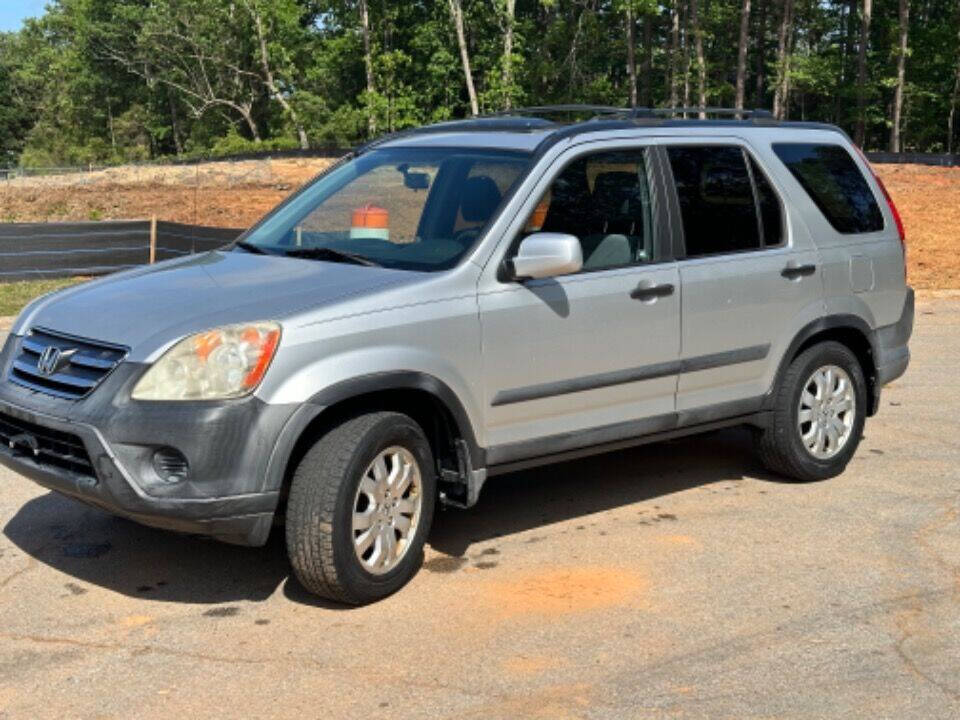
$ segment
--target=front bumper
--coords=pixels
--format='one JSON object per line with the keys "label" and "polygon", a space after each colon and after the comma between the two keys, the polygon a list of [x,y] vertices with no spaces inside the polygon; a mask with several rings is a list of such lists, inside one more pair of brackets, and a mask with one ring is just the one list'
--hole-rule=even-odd
{"label": "front bumper", "polygon": [[[28,428],[13,441],[0,445],[0,463],[43,486],[146,525],[184,532],[210,535],[227,542],[262,546],[269,534],[278,502],[287,460],[298,435],[315,414],[314,409],[267,404],[254,397],[222,402],[143,402],[130,400],[130,392],[146,367],[131,362],[119,365],[92,394],[80,400],[65,400],[23,388],[5,380],[18,338],[11,337],[0,356],[0,420],[6,415],[9,427]],[[53,462],[52,458],[36,451],[36,436],[46,438],[48,430],[53,438],[76,437],[85,449],[90,464]],[[168,483],[158,474],[153,461],[155,451],[172,447],[185,457],[190,467],[186,479]]]}

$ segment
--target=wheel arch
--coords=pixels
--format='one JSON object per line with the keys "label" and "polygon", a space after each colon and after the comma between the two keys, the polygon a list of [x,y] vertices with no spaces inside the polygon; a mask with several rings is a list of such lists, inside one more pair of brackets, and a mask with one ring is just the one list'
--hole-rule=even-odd
{"label": "wheel arch", "polygon": [[792,361],[808,348],[816,344],[832,340],[843,344],[853,352],[859,362],[868,386],[867,409],[868,417],[876,414],[879,398],[876,361],[877,353],[876,333],[863,319],[855,315],[841,314],[820,318],[803,327],[795,336],[782,357],[772,386],[766,395],[763,406],[765,410],[772,410],[775,394],[783,376]]}
{"label": "wheel arch", "polygon": [[296,429],[296,435],[283,461],[280,489],[285,493],[292,472],[303,455],[321,435],[347,418],[361,413],[386,410],[400,412],[410,416],[422,427],[439,463],[456,466],[456,452],[455,441],[461,440],[465,443],[473,468],[485,468],[485,453],[479,446],[466,410],[454,391],[445,383],[432,375],[415,371],[398,371],[367,374],[336,383],[314,394],[306,403],[309,419]]}

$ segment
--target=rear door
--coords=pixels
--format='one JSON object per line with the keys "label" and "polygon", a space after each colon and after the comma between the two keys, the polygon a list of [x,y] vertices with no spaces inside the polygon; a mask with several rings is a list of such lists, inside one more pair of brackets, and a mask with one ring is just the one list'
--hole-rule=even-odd
{"label": "rear door", "polygon": [[744,143],[735,140],[665,144],[663,150],[671,182],[680,237],[678,253],[682,292],[681,337],[681,371],[678,383],[677,408],[681,423],[694,423],[756,411],[770,387],[781,357],[799,326],[822,314],[822,288],[818,255],[804,226],[795,222],[781,198],[781,193]]}

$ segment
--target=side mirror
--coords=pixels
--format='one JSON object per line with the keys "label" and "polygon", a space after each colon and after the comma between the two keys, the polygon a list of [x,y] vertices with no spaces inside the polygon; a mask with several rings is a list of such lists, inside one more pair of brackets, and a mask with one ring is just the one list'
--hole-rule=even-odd
{"label": "side mirror", "polygon": [[581,270],[583,263],[581,244],[578,238],[569,234],[546,232],[540,232],[528,236],[521,242],[516,256],[505,261],[501,279],[509,281],[529,278],[537,279],[572,274]]}

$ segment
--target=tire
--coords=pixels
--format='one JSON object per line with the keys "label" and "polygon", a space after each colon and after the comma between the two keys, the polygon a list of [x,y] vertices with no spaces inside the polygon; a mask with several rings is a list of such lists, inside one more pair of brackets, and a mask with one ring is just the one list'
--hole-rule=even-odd
{"label": "tire", "polygon": [[[756,449],[760,460],[767,469],[793,480],[803,482],[821,480],[837,476],[843,472],[859,445],[866,417],[867,386],[861,366],[852,351],[840,342],[828,341],[810,347],[792,361],[783,375],[775,392],[772,418],[768,427],[755,433]],[[836,397],[842,382],[848,379],[852,397],[845,395],[832,406],[824,409],[825,415],[820,415],[819,409],[804,415],[800,414],[810,403],[801,404],[801,397],[806,389],[812,395],[822,392],[814,381],[814,373],[830,367],[839,368],[846,376],[836,372],[827,377],[839,378],[835,390],[827,394],[831,397]],[[821,453],[815,426],[800,419],[811,417],[826,417],[825,425],[831,425],[835,416],[840,423],[849,423],[847,434],[831,448],[829,436],[824,439],[824,447]],[[838,414],[836,408],[850,405],[854,415],[849,420],[844,410]],[[815,446],[810,450],[802,437],[805,430],[810,441]],[[832,429],[836,435],[836,426],[832,424]]]}
{"label": "tire", "polygon": [[[406,415],[392,412],[376,412],[353,417],[326,433],[306,453],[294,472],[287,506],[286,537],[288,555],[296,577],[307,590],[324,598],[355,605],[373,602],[394,593],[411,579],[422,563],[424,543],[432,521],[436,492],[434,462],[428,441],[419,425]],[[391,478],[395,475],[392,468],[416,466],[409,474],[407,495],[373,501],[366,490],[372,487],[387,488],[373,463],[379,457]],[[373,518],[374,540],[366,551],[368,558],[361,557],[354,539],[367,536],[368,532],[356,530],[354,517],[358,507],[363,511],[355,515]],[[410,526],[409,535],[404,541],[398,515],[410,508],[416,485],[414,471],[419,472],[419,510]],[[383,560],[384,552],[389,557],[390,536],[397,559],[394,566]],[[388,515],[394,512],[398,526],[393,530]],[[383,567],[373,567],[383,561]]]}

